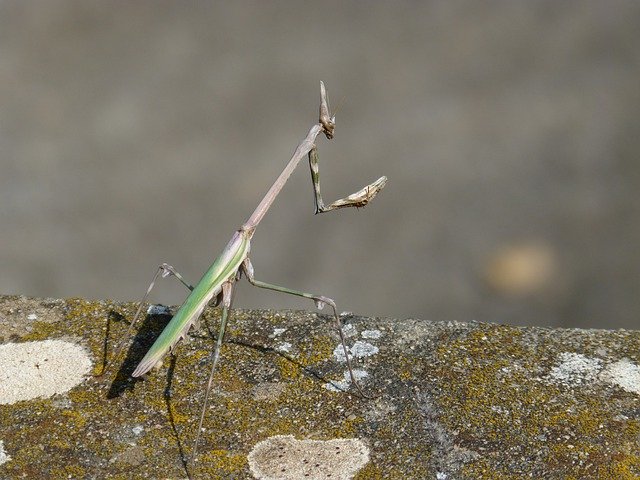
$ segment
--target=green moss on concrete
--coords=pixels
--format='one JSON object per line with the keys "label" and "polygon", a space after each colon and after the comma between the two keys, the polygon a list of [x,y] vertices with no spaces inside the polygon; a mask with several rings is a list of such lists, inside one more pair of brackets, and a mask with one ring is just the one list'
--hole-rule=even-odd
{"label": "green moss on concrete", "polygon": [[206,471],[213,475],[220,472],[224,472],[230,475],[236,475],[247,468],[247,458],[245,454],[231,454],[225,450],[212,450],[202,455],[201,463],[206,464]]}
{"label": "green moss on concrete", "polygon": [[[593,388],[606,390],[614,387],[602,385],[591,388],[568,388],[554,384],[544,378],[560,350],[552,338],[540,338],[534,343],[523,340],[524,330],[503,326],[484,325],[451,342],[442,343],[437,350],[439,365],[435,374],[443,383],[437,401],[440,409],[448,414],[441,419],[451,431],[456,431],[459,444],[476,451],[485,450],[496,456],[501,449],[515,458],[542,457],[543,463],[553,471],[561,471],[579,478],[615,479],[620,478],[639,478],[640,470],[636,469],[639,451],[636,420],[622,419],[616,414],[621,410],[619,398],[623,403],[633,395],[619,391],[607,401],[593,392]],[[500,470],[485,455],[465,465],[463,472],[470,478],[528,478],[531,473],[523,463],[521,477],[514,473],[513,465]],[[598,342],[591,342],[586,350],[600,351],[604,348],[615,349],[618,338],[607,338],[603,335]]]}
{"label": "green moss on concrete", "polygon": [[[235,311],[216,374],[200,448],[200,460],[192,472],[193,478],[250,478],[245,457],[257,442],[271,436],[291,434],[300,439],[360,438],[368,442],[372,461],[357,474],[355,479],[434,478],[437,472],[447,473],[450,478],[549,478],[549,472],[561,472],[560,478],[635,478],[639,475],[640,425],[638,396],[605,383],[569,388],[546,379],[562,351],[578,352],[594,358],[627,359],[640,364],[640,335],[636,332],[586,332],[519,328],[478,324],[439,324],[426,322],[352,318],[356,337],[361,330],[385,327],[384,339],[370,341],[380,347],[380,353],[354,363],[369,373],[363,384],[367,392],[380,395],[373,400],[362,399],[351,392],[330,392],[322,386],[329,380],[342,379],[346,367],[332,357],[339,340],[327,318],[304,312]],[[10,461],[0,467],[0,476],[37,478],[44,467],[65,478],[183,478],[185,473],[180,453],[189,456],[196,431],[213,342],[207,331],[217,332],[219,309],[206,310],[201,331],[165,358],[163,366],[137,382],[127,376],[144,353],[143,344],[132,345],[101,380],[91,378],[65,394],[1,407],[0,430]],[[93,356],[96,373],[100,372],[106,343],[108,358],[129,324],[137,305],[74,299],[56,307],[65,313],[56,320],[32,322],[33,329],[18,340],[65,338],[82,343]],[[155,315],[141,321],[137,341],[153,341],[169,318],[165,315]],[[284,341],[292,343],[292,353],[285,356],[274,350]],[[272,338],[275,327],[287,327],[285,334]],[[260,386],[274,394],[257,394]]]}

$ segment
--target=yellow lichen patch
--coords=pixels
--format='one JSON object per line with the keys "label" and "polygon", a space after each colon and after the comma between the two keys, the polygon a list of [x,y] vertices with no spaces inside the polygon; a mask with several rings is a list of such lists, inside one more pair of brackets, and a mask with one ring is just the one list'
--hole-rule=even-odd
{"label": "yellow lichen patch", "polygon": [[301,371],[300,367],[290,360],[286,358],[278,356],[275,361],[278,367],[281,377],[283,381],[288,381],[297,379],[301,375]]}
{"label": "yellow lichen patch", "polygon": [[481,457],[473,462],[463,466],[462,469],[462,478],[470,478],[476,480],[525,480],[525,478],[531,478],[526,475],[515,475],[511,472],[508,472],[500,469],[496,470],[492,465],[488,458]]}
{"label": "yellow lichen patch", "polygon": [[48,473],[50,476],[50,478],[83,478],[85,475],[85,470],[81,467],[77,465],[68,465],[61,467],[53,467]]}
{"label": "yellow lichen patch", "polygon": [[211,450],[202,455],[201,463],[206,464],[209,471],[215,472],[219,475],[223,473],[227,475],[238,474],[244,469],[247,464],[246,456],[242,454],[233,454],[226,450]]}
{"label": "yellow lichen patch", "polygon": [[333,435],[336,437],[345,437],[356,436],[360,426],[363,424],[364,420],[363,418],[355,416],[350,416],[343,420],[339,426],[333,430]]}
{"label": "yellow lichen patch", "polygon": [[74,410],[66,410],[62,412],[62,415],[70,420],[70,425],[74,428],[82,428],[87,424],[87,420],[83,412]]}
{"label": "yellow lichen patch", "polygon": [[545,422],[547,426],[555,431],[571,430],[572,434],[578,436],[589,436],[603,434],[604,425],[610,421],[596,399],[585,399],[584,401],[587,405],[581,404],[578,411],[578,407],[572,408],[565,405],[550,406],[549,412]]}
{"label": "yellow lichen patch", "polygon": [[[629,450],[624,448],[616,451],[608,451],[605,446],[598,446],[581,441],[570,443],[561,443],[552,445],[550,449],[552,454],[549,460],[549,467],[563,471],[571,470],[576,478],[596,478],[600,480],[633,480],[639,478],[640,472],[640,457],[637,453],[635,445],[630,448],[635,452],[620,450]],[[616,449],[622,446],[617,444]]]}
{"label": "yellow lichen patch", "polygon": [[391,476],[389,471],[384,471],[378,466],[370,462],[366,465],[358,472],[354,478],[354,480],[374,480],[391,479],[395,478],[400,479],[405,477],[401,475],[397,475],[396,477]]}
{"label": "yellow lichen patch", "polygon": [[191,419],[191,415],[184,413],[184,410],[180,408],[173,402],[169,402],[169,414],[174,422],[177,424],[181,424],[188,423]]}
{"label": "yellow lichen patch", "polygon": [[611,464],[607,466],[603,465],[601,469],[602,475],[597,478],[605,479],[636,480],[640,477],[640,455],[636,454],[621,454],[612,458]]}
{"label": "yellow lichen patch", "polygon": [[[519,418],[520,404],[540,404],[548,400],[543,391],[536,391],[526,398],[522,396],[524,378],[520,379],[516,369],[507,374],[516,358],[515,343],[504,341],[507,346],[511,343],[511,355],[507,355],[503,350],[495,350],[496,340],[488,342],[488,336],[496,333],[478,331],[471,334],[466,339],[441,346],[438,352],[444,363],[439,373],[443,375],[444,383],[449,392],[439,400],[444,404],[445,411],[453,410],[460,414],[446,417],[455,418],[456,426],[464,425],[466,429],[481,433],[484,438],[496,442],[505,432],[514,427],[522,429],[531,419]],[[457,369],[464,370],[464,375],[456,374]],[[514,333],[504,337],[511,340]]]}
{"label": "yellow lichen patch", "polygon": [[456,431],[459,445],[473,450],[480,447],[485,454],[467,463],[462,471],[471,478],[517,478],[510,466],[500,467],[486,457],[490,452],[509,451],[511,456],[524,458],[538,457],[553,471],[560,471],[578,478],[633,478],[636,458],[621,447],[629,442],[637,444],[637,425],[627,419],[616,419],[613,406],[593,393],[593,389],[604,388],[597,385],[567,387],[545,380],[552,360],[558,355],[557,345],[538,340],[535,352],[521,338],[522,330],[512,327],[483,325],[453,341],[440,344],[437,352],[437,366],[434,373],[441,383],[441,389],[437,401],[440,411],[447,413],[439,417],[450,431]]}
{"label": "yellow lichen patch", "polygon": [[46,322],[42,321],[34,321],[32,325],[33,329],[31,332],[23,336],[22,339],[26,341],[40,341],[52,338],[54,334],[60,331],[60,326],[55,323]]}
{"label": "yellow lichen patch", "polygon": [[416,370],[419,368],[420,364],[413,359],[404,356],[399,358],[398,357],[397,365],[394,369],[398,378],[404,380],[408,380],[412,378],[416,378]]}
{"label": "yellow lichen patch", "polygon": [[315,365],[328,359],[331,358],[333,351],[333,346],[334,342],[328,337],[313,337],[309,346],[302,346],[301,351],[302,363],[306,366]]}
{"label": "yellow lichen patch", "polygon": [[68,441],[61,439],[53,439],[49,444],[51,447],[60,449],[64,450],[73,448],[72,447],[72,446]]}
{"label": "yellow lichen patch", "polygon": [[625,436],[628,436],[630,439],[635,437],[640,439],[640,420],[636,420],[630,419],[623,425]]}

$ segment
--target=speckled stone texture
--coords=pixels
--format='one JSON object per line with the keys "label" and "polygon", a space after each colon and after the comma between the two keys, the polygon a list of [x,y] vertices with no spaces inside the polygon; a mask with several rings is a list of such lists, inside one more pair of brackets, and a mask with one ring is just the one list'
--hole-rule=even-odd
{"label": "speckled stone texture", "polygon": [[[396,478],[480,479],[527,478],[634,479],[640,477],[640,331],[570,330],[517,327],[492,324],[343,316],[348,343],[354,346],[354,362],[365,391],[376,397],[371,400],[360,398],[344,378],[345,360],[333,353],[340,340],[326,315],[301,311],[234,310],[205,422],[197,464],[184,467],[192,446],[213,342],[209,332],[216,332],[219,310],[206,310],[201,328],[164,360],[163,366],[139,381],[129,375],[170,316],[162,313],[147,316],[137,330],[133,345],[101,381],[91,377],[65,393],[0,406],[0,441],[3,445],[0,478],[41,478],[44,471],[52,478],[186,478],[187,472],[194,478],[252,478],[248,456],[260,442],[282,434],[298,442],[309,440],[326,442],[299,445],[331,445],[331,440],[352,439],[368,450],[368,462],[353,474],[355,479]],[[93,373],[100,373],[105,357],[110,357],[136,305],[101,301],[37,299],[0,296],[0,340],[3,344],[48,340],[75,342],[92,356]],[[331,383],[348,391],[325,388]]]}

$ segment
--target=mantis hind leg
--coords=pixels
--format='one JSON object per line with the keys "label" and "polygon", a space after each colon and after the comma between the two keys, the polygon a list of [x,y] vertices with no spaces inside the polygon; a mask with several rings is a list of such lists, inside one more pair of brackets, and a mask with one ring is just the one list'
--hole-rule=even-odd
{"label": "mantis hind leg", "polygon": [[192,452],[190,462],[191,464],[195,459],[197,454],[198,446],[211,389],[213,384],[214,373],[219,360],[221,349],[225,333],[226,326],[233,301],[235,292],[234,283],[230,281],[222,284],[222,310],[221,319],[218,336],[215,347],[212,353],[211,369],[203,401],[200,418]]}

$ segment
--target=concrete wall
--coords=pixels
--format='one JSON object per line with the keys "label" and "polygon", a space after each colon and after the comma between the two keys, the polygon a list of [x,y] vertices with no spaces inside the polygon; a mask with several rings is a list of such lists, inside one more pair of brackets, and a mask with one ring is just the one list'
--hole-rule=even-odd
{"label": "concrete wall", "polygon": [[0,478],[172,478],[301,479],[397,479],[564,478],[630,480],[640,477],[640,332],[519,327],[491,324],[343,316],[344,332],[363,391],[372,399],[362,398],[350,383],[338,334],[327,316],[304,311],[234,310],[206,414],[197,463],[190,462],[213,342],[206,329],[216,331],[220,310],[207,309],[202,328],[142,379],[130,375],[171,315],[147,315],[122,358],[114,362],[105,376],[96,379],[127,326],[123,318],[130,319],[137,305],[98,301],[0,297]]}

